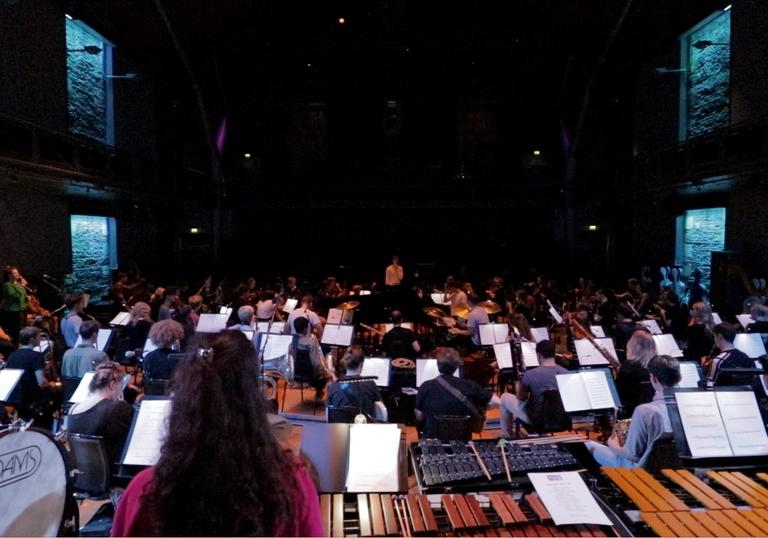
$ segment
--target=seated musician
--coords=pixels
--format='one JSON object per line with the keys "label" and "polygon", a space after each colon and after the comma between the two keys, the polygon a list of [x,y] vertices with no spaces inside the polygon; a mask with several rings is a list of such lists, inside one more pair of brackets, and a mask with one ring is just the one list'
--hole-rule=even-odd
{"label": "seated musician", "polygon": [[768,334],[768,306],[760,304],[758,305],[754,305],[750,310],[750,315],[755,321],[746,327],[746,331],[752,333]]}
{"label": "seated musician", "polygon": [[184,361],[174,373],[175,392],[168,422],[168,431],[158,464],[139,473],[130,483],[117,508],[111,534],[117,536],[323,536],[323,532],[318,495],[306,467],[288,451],[282,449],[270,431],[266,401],[257,389],[260,364],[252,344],[239,331],[223,331],[215,337],[212,348],[194,360]]}
{"label": "seated musician", "polygon": [[424,438],[436,438],[438,434],[437,417],[443,415],[472,415],[470,408],[456,395],[442,384],[445,383],[463,395],[468,402],[474,407],[476,412],[481,412],[491,402],[496,405],[497,400],[492,398],[491,392],[483,388],[475,381],[459,378],[452,376],[460,364],[459,353],[454,349],[440,346],[436,351],[437,367],[440,375],[434,379],[424,382],[418,390],[415,406],[415,416],[417,420],[425,423],[421,433]]}
{"label": "seated musician", "polygon": [[125,341],[122,352],[122,356],[119,357],[120,361],[126,360],[130,363],[135,362],[134,358],[143,348],[153,322],[150,317],[151,310],[149,304],[142,302],[137,302],[132,306],[130,321],[125,327],[123,333]]}
{"label": "seated musician", "polygon": [[547,340],[543,340],[536,345],[536,349],[539,366],[526,371],[516,386],[516,395],[505,393],[501,395],[501,437],[511,437],[511,430],[516,418],[525,424],[532,424],[537,421],[539,411],[537,407],[541,401],[541,397],[546,391],[557,390],[556,374],[569,372],[570,371],[556,364],[554,344]]}
{"label": "seated musician", "polygon": [[276,296],[275,292],[270,290],[266,290],[261,293],[259,300],[256,304],[255,310],[257,320],[267,322],[273,319],[280,321],[282,319],[275,302]]}
{"label": "seated musician", "polygon": [[243,305],[237,309],[237,315],[239,323],[231,327],[231,329],[243,332],[246,331],[255,331],[255,326],[254,322],[255,310],[251,305]]}
{"label": "seated musician", "polygon": [[88,398],[72,406],[66,418],[66,428],[69,433],[98,436],[102,437],[110,465],[119,462],[133,416],[133,407],[122,399],[124,380],[125,375],[118,364],[107,360],[96,366],[94,375],[89,385],[90,394]]}
{"label": "seated musician", "polygon": [[298,317],[293,324],[293,329],[298,338],[297,342],[289,347],[289,354],[293,360],[293,376],[310,384],[316,390],[315,399],[322,398],[327,379],[331,379],[333,374],[326,365],[320,344],[316,336],[310,332],[310,323],[307,317]]}
{"label": "seated musician", "polygon": [[68,348],[74,348],[79,334],[79,329],[83,322],[83,318],[82,314],[88,303],[88,294],[81,293],[76,295],[67,297],[65,303],[67,307],[68,311],[60,325],[60,330]]}
{"label": "seated musician", "polygon": [[473,293],[469,293],[466,297],[467,305],[472,308],[468,316],[465,328],[454,327],[448,331],[452,334],[459,334],[469,336],[475,349],[479,349],[481,345],[479,327],[480,324],[486,324],[490,322],[489,316],[483,307],[478,305],[479,299],[477,295]]}
{"label": "seated musician", "polygon": [[46,390],[49,385],[44,373],[44,354],[33,349],[41,344],[41,329],[31,326],[22,328],[18,336],[19,348],[9,355],[5,368],[25,370],[19,382],[10,399],[17,405],[19,416],[25,420],[34,418],[36,426],[50,428],[52,417],[50,406],[46,404]]}
{"label": "seated musician", "polygon": [[322,330],[322,320],[315,312],[310,309],[314,300],[313,296],[308,294],[302,297],[300,306],[296,308],[289,314],[285,327],[286,334],[297,334],[294,328],[294,323],[296,319],[303,318],[307,319],[313,331]]}
{"label": "seated musician", "polygon": [[415,358],[421,349],[419,342],[414,331],[402,326],[403,318],[402,313],[398,310],[393,310],[390,317],[393,325],[393,328],[385,334],[382,340],[382,345],[384,353],[389,357],[396,358]]}
{"label": "seated musician", "polygon": [[626,347],[629,340],[634,333],[641,325],[635,322],[633,318],[634,314],[631,308],[625,303],[617,303],[617,319],[612,331],[612,335],[619,360],[622,362],[626,359]]}
{"label": "seated musician", "polygon": [[630,417],[638,405],[650,402],[653,398],[655,392],[650,382],[650,377],[647,367],[648,362],[657,354],[656,344],[651,334],[645,329],[635,331],[627,345],[627,360],[620,366],[616,380],[616,387],[622,406],[622,413]]}
{"label": "seated musician", "polygon": [[149,340],[158,347],[143,357],[143,364],[144,376],[151,379],[160,380],[167,380],[171,378],[173,370],[177,366],[177,361],[171,359],[170,355],[177,352],[174,348],[178,349],[181,341],[185,337],[184,329],[179,323],[173,320],[163,320],[152,325],[149,334]]}
{"label": "seated musician", "polygon": [[95,365],[110,359],[105,352],[97,350],[96,346],[98,334],[101,327],[100,323],[95,320],[89,320],[82,323],[79,328],[79,333],[82,339],[81,344],[66,351],[63,356],[62,362],[61,375],[65,377],[78,378],[82,378],[86,373],[94,370]]}
{"label": "seated musician", "polygon": [[711,352],[714,344],[713,333],[714,324],[711,307],[707,303],[699,301],[693,304],[691,308],[691,318],[689,323],[684,332],[684,338],[687,344],[684,350],[684,356],[686,360],[703,361]]}
{"label": "seated musician", "polygon": [[653,442],[664,434],[672,432],[672,428],[663,393],[664,389],[673,387],[678,384],[681,378],[679,364],[676,359],[666,355],[659,355],[651,359],[648,364],[650,380],[655,392],[652,402],[637,406],[632,416],[625,444],[622,446],[615,435],[608,439],[607,445],[593,441],[586,441],[585,445],[595,459],[601,466],[616,467],[641,467],[650,453]]}
{"label": "seated musician", "polygon": [[327,405],[337,407],[355,407],[370,420],[385,416],[386,412],[382,415],[382,411],[378,409],[379,406],[383,407],[381,395],[377,386],[372,380],[354,382],[355,379],[359,379],[365,357],[362,348],[358,346],[352,346],[341,360],[341,364],[346,370],[345,376],[330,385],[327,400]]}
{"label": "seated musician", "polygon": [[743,352],[735,348],[733,344],[737,332],[735,327],[728,323],[722,323],[715,326],[713,330],[714,344],[721,352],[715,357],[702,360],[702,368],[709,380],[714,381],[717,386],[729,386],[745,384],[751,384],[753,375],[735,375],[726,373],[725,370],[732,368],[754,368],[754,362]]}

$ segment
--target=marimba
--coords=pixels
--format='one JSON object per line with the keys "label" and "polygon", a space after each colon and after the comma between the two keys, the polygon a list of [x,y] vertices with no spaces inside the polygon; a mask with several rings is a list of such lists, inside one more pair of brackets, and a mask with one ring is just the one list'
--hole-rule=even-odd
{"label": "marimba", "polygon": [[350,536],[578,536],[588,537],[618,536],[613,527],[590,525],[578,525],[556,526],[543,504],[535,493],[524,494],[519,503],[511,493],[494,492],[476,494],[396,495],[372,493],[368,494],[321,494],[321,508],[326,535],[335,537]]}
{"label": "marimba", "polygon": [[704,474],[706,481],[687,470],[663,470],[659,480],[642,469],[602,468],[605,474],[631,501],[639,511],[639,516],[652,532],[659,536],[768,536],[768,473],[756,473],[757,481],[743,473],[711,470]]}

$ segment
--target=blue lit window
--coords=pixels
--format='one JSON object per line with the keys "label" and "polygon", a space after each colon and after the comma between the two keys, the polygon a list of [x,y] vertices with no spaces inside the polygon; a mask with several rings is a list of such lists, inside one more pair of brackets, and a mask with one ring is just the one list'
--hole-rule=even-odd
{"label": "blue lit window", "polygon": [[65,283],[67,289],[70,293],[87,292],[98,297],[104,294],[110,289],[112,282],[112,270],[117,269],[116,219],[112,217],[74,214],[70,216],[72,260],[72,274],[66,278]]}
{"label": "blue lit window", "polygon": [[676,264],[681,265],[683,274],[689,277],[696,268],[702,272],[702,283],[709,288],[711,268],[711,252],[716,251],[723,251],[725,244],[726,208],[719,207],[693,210],[686,211],[684,215],[679,216],[677,220],[676,255]]}

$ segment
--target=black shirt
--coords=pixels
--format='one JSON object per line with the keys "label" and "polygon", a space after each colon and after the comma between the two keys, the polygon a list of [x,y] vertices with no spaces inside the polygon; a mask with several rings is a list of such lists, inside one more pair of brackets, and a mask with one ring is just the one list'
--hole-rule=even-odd
{"label": "black shirt", "polygon": [[44,391],[39,385],[35,371],[42,371],[44,367],[44,354],[29,348],[21,348],[10,354],[5,368],[14,369],[20,369],[24,370],[19,382],[10,399],[13,402],[25,406],[44,399]]}
{"label": "black shirt", "polygon": [[345,383],[345,380],[350,380],[359,379],[360,376],[350,376],[341,379],[337,382],[330,385],[328,395],[328,405],[336,407],[354,407],[360,409],[362,413],[371,418],[375,417],[375,402],[381,400],[381,396],[377,387],[374,381],[365,381],[349,383]]}
{"label": "black shirt", "polygon": [[634,410],[638,405],[650,402],[654,398],[655,390],[651,384],[649,371],[641,365],[639,361],[631,360],[627,360],[620,366],[616,381],[616,388],[622,404],[622,411],[625,416],[631,417]]}
{"label": "black shirt", "polygon": [[413,348],[413,343],[416,339],[415,332],[407,328],[400,326],[396,326],[386,333],[382,341],[382,346],[386,355],[393,358],[414,358],[417,354]]}
{"label": "black shirt", "polygon": [[71,433],[98,436],[103,437],[105,448],[111,464],[119,462],[130,426],[133,414],[133,409],[131,405],[123,401],[103,399],[92,407],[81,413],[70,414],[67,418],[67,430]]}
{"label": "black shirt", "polygon": [[729,374],[724,371],[731,368],[746,368],[748,369],[755,368],[754,361],[741,351],[737,349],[724,352],[726,354],[717,365],[714,375],[715,386],[722,386],[752,385],[754,375],[750,374]]}
{"label": "black shirt", "polygon": [[152,325],[152,321],[141,319],[134,324],[130,324],[125,327],[123,335],[127,338],[128,349],[131,350],[142,349],[148,336],[149,331]]}
{"label": "black shirt", "polygon": [[175,353],[172,349],[164,348],[158,348],[147,354],[143,359],[144,376],[148,378],[159,380],[166,380],[171,379],[172,373],[179,361],[168,356]]}
{"label": "black shirt", "polygon": [[[419,389],[416,399],[415,408],[425,414],[426,422],[423,432],[423,437],[436,437],[438,433],[437,427],[436,416],[441,415],[472,415],[471,411],[457,398],[440,385],[436,378],[423,383]],[[481,411],[491,399],[492,394],[473,381],[440,374],[442,378],[464,395]]]}
{"label": "black shirt", "polygon": [[684,332],[687,345],[684,351],[684,359],[691,360],[700,361],[702,357],[709,356],[713,349],[714,341],[711,331],[707,331],[705,325],[701,324],[694,324],[688,326]]}

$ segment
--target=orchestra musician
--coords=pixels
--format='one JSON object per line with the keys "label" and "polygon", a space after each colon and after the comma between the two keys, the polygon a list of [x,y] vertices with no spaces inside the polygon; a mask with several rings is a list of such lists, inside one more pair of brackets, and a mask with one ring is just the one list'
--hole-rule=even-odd
{"label": "orchestra musician", "polygon": [[369,421],[378,420],[386,422],[386,409],[383,404],[381,395],[375,382],[371,380],[359,381],[363,364],[365,358],[362,348],[358,346],[351,346],[341,360],[341,364],[345,371],[345,375],[336,382],[329,384],[327,405],[337,407],[353,407],[359,409],[360,413],[366,416]]}
{"label": "orchestra musician", "polygon": [[83,292],[73,296],[68,296],[65,302],[68,310],[60,326],[61,333],[69,349],[75,347],[80,328],[85,319],[84,311],[88,304],[89,296]]}
{"label": "orchestra musician", "polygon": [[44,428],[50,429],[52,425],[53,412],[47,392],[49,381],[45,378],[44,354],[35,350],[41,343],[41,330],[36,327],[30,326],[22,328],[18,335],[19,348],[10,355],[6,363],[7,368],[24,370],[20,381],[11,397],[12,402],[17,405],[19,416],[25,420],[35,419],[35,425]]}
{"label": "orchestra musician", "polygon": [[237,330],[242,332],[249,331],[255,331],[255,325],[254,321],[255,311],[251,305],[243,305],[237,309],[237,315],[239,323],[231,327],[233,330]]}
{"label": "orchestra musician", "polygon": [[322,319],[313,311],[311,309],[314,299],[311,295],[307,294],[302,297],[300,306],[296,308],[289,315],[285,327],[286,334],[297,334],[294,328],[295,320],[299,318],[305,318],[308,320],[313,332],[318,332],[322,330]]}
{"label": "orchestra musician", "polygon": [[735,348],[733,343],[737,332],[735,327],[728,323],[720,323],[713,328],[714,347],[720,351],[717,356],[705,358],[702,362],[702,367],[709,380],[715,381],[716,386],[749,385],[751,382],[751,376],[727,374],[725,370],[732,368],[754,368],[754,363],[745,353]]}
{"label": "orchestra musician", "polygon": [[289,355],[293,360],[294,367],[293,372],[295,377],[300,377],[308,382],[316,390],[315,399],[319,400],[323,397],[324,387],[329,379],[333,379],[334,375],[325,363],[323,353],[317,338],[311,331],[310,321],[308,317],[297,317],[293,323],[294,334],[298,335],[298,340],[289,346]]}
{"label": "orchestra musician", "polygon": [[676,359],[666,355],[659,355],[651,359],[648,364],[650,380],[655,392],[652,402],[639,405],[634,409],[625,444],[621,445],[615,434],[609,438],[606,445],[593,441],[586,441],[585,445],[599,465],[610,467],[642,467],[650,454],[654,441],[663,435],[672,432],[672,427],[664,397],[664,389],[673,387],[678,384],[681,378],[679,364]]}
{"label": "orchestra musician", "polygon": [[28,305],[27,293],[31,290],[27,287],[28,283],[20,273],[18,268],[13,266],[7,266],[4,272],[4,280],[1,297],[2,299],[0,306],[2,314],[2,324],[11,336],[15,339],[21,330],[26,324],[26,313]]}
{"label": "orchestra musician", "polygon": [[382,341],[382,347],[386,356],[394,358],[415,358],[421,350],[419,342],[414,331],[402,326],[403,318],[402,313],[398,310],[392,310],[390,317],[393,328],[384,335]]}
{"label": "orchestra musician", "polygon": [[404,278],[404,272],[403,268],[399,263],[399,257],[395,255],[392,258],[392,263],[385,269],[385,287],[390,290],[399,288]]}
{"label": "orchestra musician", "polygon": [[483,307],[478,305],[479,299],[474,293],[466,294],[466,304],[472,308],[468,316],[466,326],[464,327],[454,327],[449,330],[450,334],[469,336],[472,344],[475,349],[479,349],[481,346],[479,328],[479,324],[486,324],[490,322],[489,316]]}
{"label": "orchestra musician", "polygon": [[101,326],[99,322],[95,320],[89,320],[82,323],[78,330],[82,340],[80,344],[66,351],[63,356],[62,363],[61,375],[65,377],[76,378],[81,378],[88,372],[93,371],[94,367],[101,362],[110,360],[107,354],[100,350],[96,349],[97,337]]}
{"label": "orchestra musician", "polygon": [[174,320],[163,320],[152,325],[149,332],[149,338],[156,348],[143,357],[144,377],[156,380],[170,380],[173,371],[178,363],[169,356],[177,352],[185,335],[183,326]]}
{"label": "orchestra musician", "polygon": [[128,309],[128,300],[125,296],[126,293],[130,293],[141,284],[143,283],[143,279],[132,284],[129,284],[128,273],[120,271],[117,275],[117,277],[111,289],[110,295],[113,302],[113,314]]}
{"label": "orchestra musician", "polygon": [[637,406],[651,401],[655,393],[650,381],[650,376],[647,366],[651,359],[657,355],[656,344],[651,334],[646,329],[639,329],[633,333],[627,344],[627,358],[620,367],[615,381],[616,387],[622,406],[622,411],[627,418],[631,417]]}
{"label": "orchestra musician", "polygon": [[708,304],[700,301],[693,304],[691,310],[691,318],[688,326],[685,330],[684,335],[687,345],[684,351],[684,356],[686,360],[702,361],[709,356],[714,345],[713,331],[714,325],[712,311]]}

